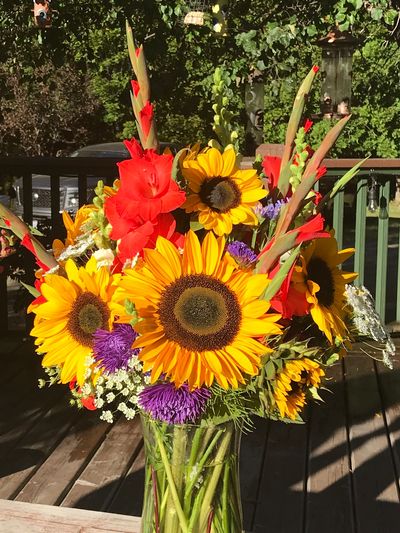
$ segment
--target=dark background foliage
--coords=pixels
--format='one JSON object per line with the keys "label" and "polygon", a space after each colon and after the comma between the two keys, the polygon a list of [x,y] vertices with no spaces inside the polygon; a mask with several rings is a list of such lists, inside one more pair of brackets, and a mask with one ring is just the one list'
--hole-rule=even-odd
{"label": "dark background foliage", "polygon": [[[98,0],[53,0],[52,6],[60,12],[52,27],[42,32],[32,25],[31,2],[13,3],[0,0],[0,150],[4,153],[24,153],[30,155],[51,155],[68,153],[85,144],[122,139],[135,133],[129,98],[129,83],[131,72],[125,45],[125,20],[130,20],[137,43],[144,43],[150,74],[159,132],[162,140],[183,144],[198,140],[207,141],[212,133],[211,125],[213,114],[209,97],[213,73],[216,65],[222,65],[228,74],[233,92],[230,108],[234,111],[242,146],[246,119],[244,109],[244,85],[252,67],[263,72],[266,96],[265,137],[266,142],[281,142],[292,100],[299,82],[312,64],[320,62],[320,50],[313,43],[336,23],[343,29],[349,29],[364,42],[354,56],[354,118],[335,150],[337,155],[364,155],[368,153],[382,157],[399,157],[400,104],[396,88],[399,82],[399,0],[282,1],[258,0],[232,0],[227,4],[228,36],[222,37],[213,31],[211,13],[203,27],[183,25],[183,18],[193,2],[157,0],[112,0],[105,2]],[[314,127],[313,138],[317,142],[330,124],[322,122]],[[318,110],[318,82],[309,103],[309,112]]]}

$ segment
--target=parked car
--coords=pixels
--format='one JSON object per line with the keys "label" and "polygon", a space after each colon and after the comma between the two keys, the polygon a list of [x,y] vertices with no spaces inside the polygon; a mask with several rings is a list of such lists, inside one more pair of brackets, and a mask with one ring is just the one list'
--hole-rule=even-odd
{"label": "parked car", "polygon": [[[50,175],[34,174],[32,177],[32,194],[33,214],[34,226],[51,219],[51,200]],[[73,152],[70,156],[75,158],[80,157],[113,158],[122,160],[130,157],[129,153],[125,146],[122,142],[114,142],[93,145],[84,147]],[[60,213],[65,210],[71,213],[75,213],[78,207],[78,180],[77,176],[60,176]],[[21,217],[23,214],[23,182],[22,178],[18,178],[15,183],[16,194],[15,213]],[[101,176],[87,176],[88,197],[88,201],[91,201],[94,189]]]}

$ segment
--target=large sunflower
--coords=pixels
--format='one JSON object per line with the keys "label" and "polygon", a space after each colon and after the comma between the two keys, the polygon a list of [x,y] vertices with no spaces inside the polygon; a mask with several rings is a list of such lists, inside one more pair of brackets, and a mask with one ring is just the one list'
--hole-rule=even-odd
{"label": "large sunflower", "polygon": [[38,347],[37,352],[45,354],[42,363],[43,367],[61,366],[61,383],[66,383],[76,378],[80,386],[84,382],[86,367],[85,359],[93,352],[93,334],[99,329],[110,329],[113,319],[113,314],[110,308],[109,304],[116,287],[115,283],[117,276],[112,276],[106,267],[97,268],[96,261],[93,256],[84,267],[78,268],[71,259],[67,260],[65,267],[67,278],[53,274],[47,274],[39,289],[46,301],[38,305],[34,305],[30,309],[36,316],[31,335],[37,337],[35,343]]}
{"label": "large sunflower", "polygon": [[292,360],[285,363],[283,370],[279,372],[276,379],[274,393],[274,398],[280,414],[282,418],[287,417],[294,421],[306,404],[306,394],[308,389],[312,387],[319,387],[321,380],[325,373],[318,363],[307,358]]}
{"label": "large sunflower", "polygon": [[133,344],[133,348],[142,348],[139,357],[143,362],[145,372],[151,371],[152,384],[163,374],[179,387],[187,381],[191,389],[198,388],[204,384],[209,386],[216,380],[224,389],[244,382],[243,374],[257,375],[260,364],[260,356],[270,350],[257,339],[281,333],[281,328],[275,323],[281,316],[276,314],[266,314],[270,306],[269,302],[258,300],[268,281],[265,275],[256,275],[240,270],[234,263],[228,254],[224,254],[225,238],[216,239],[212,232],[208,233],[201,246],[195,232],[189,231],[185,238],[183,254],[170,242],[162,237],[158,237],[156,249],[145,249],[143,262],[133,270],[126,270],[115,295],[120,321],[129,321],[132,317],[124,314],[122,305],[117,305],[127,299],[133,302],[141,321],[134,327],[140,335]]}
{"label": "large sunflower", "polygon": [[304,293],[309,304],[311,316],[318,327],[326,336],[332,344],[334,336],[341,341],[346,337],[347,330],[344,320],[347,313],[346,308],[345,285],[351,282],[357,277],[356,273],[343,271],[337,267],[345,261],[354,253],[354,249],[346,249],[338,252],[336,239],[332,236],[328,238],[315,239],[305,249],[300,257],[301,265],[296,267],[292,278],[294,289]]}
{"label": "large sunflower", "polygon": [[212,230],[218,235],[231,234],[232,226],[237,224],[258,225],[258,220],[253,210],[259,200],[267,196],[267,191],[262,188],[262,183],[255,169],[241,170],[236,166],[236,154],[233,148],[228,149],[222,154],[215,148],[211,148],[206,151],[200,153],[195,157],[190,153],[182,163],[182,173],[188,183],[189,191],[183,207],[187,213],[198,212],[198,221],[208,230]]}

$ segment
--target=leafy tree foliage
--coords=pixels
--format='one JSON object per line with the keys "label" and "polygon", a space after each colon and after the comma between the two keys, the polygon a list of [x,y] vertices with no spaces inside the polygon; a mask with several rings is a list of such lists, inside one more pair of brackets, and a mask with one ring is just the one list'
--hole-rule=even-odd
{"label": "leafy tree foliage", "polygon": [[[182,0],[110,0],[106,2],[98,0],[53,0],[52,5],[60,12],[51,29],[40,31],[33,26],[30,2],[19,3],[0,0],[0,62],[5,66],[0,81],[0,90],[7,100],[16,99],[6,79],[16,75],[30,93],[35,75],[50,64],[56,67],[70,64],[80,79],[89,79],[89,85],[83,84],[80,100],[86,100],[96,107],[103,126],[95,128],[86,138],[92,142],[126,137],[135,131],[130,109],[129,92],[130,68],[126,52],[124,30],[126,18],[134,28],[136,42],[144,42],[152,83],[152,97],[156,104],[157,121],[161,139],[182,143],[206,140],[211,134],[212,110],[209,102],[214,70],[217,65],[222,65],[230,77],[234,95],[230,106],[238,113],[237,120],[242,130],[245,123],[243,88],[250,70],[255,67],[262,72],[265,80],[268,112],[265,128],[267,140],[279,139],[281,128],[279,119],[290,107],[290,102],[299,77],[318,59],[318,49],[309,45],[336,23],[369,41],[375,39],[372,49],[384,41],[389,42],[378,58],[388,58],[388,63],[381,62],[376,70],[396,75],[397,41],[400,37],[398,20],[399,0],[357,0],[315,1],[230,0],[227,7],[228,35],[223,38],[213,31],[211,15],[203,26],[187,26],[181,22],[191,2]],[[397,102],[376,89],[385,85],[373,83],[374,105],[384,125],[376,126],[376,136],[368,149],[381,153],[395,153],[394,144],[383,138],[385,129],[396,128]],[[362,87],[371,73],[373,59],[366,59],[371,50],[367,42],[355,68],[355,95],[363,96],[362,107],[367,105]],[[73,115],[77,97],[66,90],[58,105],[55,99],[51,102],[54,113],[62,112],[66,99],[70,98],[69,114]],[[43,134],[39,153],[54,153],[54,142]],[[83,142],[83,136],[78,135],[66,140],[63,150],[73,149]],[[0,111],[0,132],[8,104],[3,98]],[[368,141],[359,134],[352,149]],[[74,114],[87,117],[78,105]],[[367,121],[369,115],[360,110],[360,119]],[[14,142],[26,143],[21,136]],[[34,98],[30,104],[34,110]]]}

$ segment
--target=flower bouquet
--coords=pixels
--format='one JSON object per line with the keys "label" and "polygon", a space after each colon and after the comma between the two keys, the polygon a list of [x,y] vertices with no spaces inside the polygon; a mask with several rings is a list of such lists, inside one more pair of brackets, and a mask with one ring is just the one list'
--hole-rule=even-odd
{"label": "flower bouquet", "polygon": [[35,298],[28,310],[36,316],[31,332],[49,379],[40,384],[69,384],[73,405],[99,411],[101,419],[111,422],[119,415],[130,419],[141,413],[146,451],[145,490],[142,533],[240,533],[242,529],[238,468],[240,433],[251,427],[254,414],[286,422],[302,422],[302,412],[310,397],[318,400],[326,369],[344,354],[352,339],[353,317],[363,296],[358,290],[345,291],[357,274],[340,268],[355,250],[338,250],[333,231],[326,227],[322,209],[325,203],[358,172],[359,164],[347,173],[324,198],[315,189],[327,170],[320,165],[350,117],[343,118],[333,127],[315,153],[306,142],[311,122],[302,123],[304,103],[318,68],[313,67],[299,89],[290,118],[282,157],[256,158],[253,167],[243,168],[234,145],[236,137],[227,113],[220,71],[216,74],[215,130],[218,137],[203,148],[197,145],[181,149],[175,156],[169,150],[159,153],[143,48],[135,46],[128,26],[128,50],[136,78],[132,83],[132,102],[140,141],[124,141],[131,158],[118,163],[119,177],[111,187],[99,182],[92,205],[81,206],[74,218],[63,212],[66,240],[54,242],[52,252],[46,251],[27,226],[7,209],[0,206],[1,225],[13,231],[38,260],[35,286],[30,289]]}

